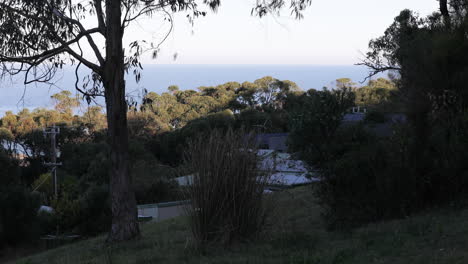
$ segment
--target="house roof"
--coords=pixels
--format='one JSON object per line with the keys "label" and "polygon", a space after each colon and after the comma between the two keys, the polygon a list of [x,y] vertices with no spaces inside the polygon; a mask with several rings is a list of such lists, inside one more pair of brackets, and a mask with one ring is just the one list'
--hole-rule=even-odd
{"label": "house roof", "polygon": [[260,170],[269,171],[287,172],[304,173],[308,171],[304,162],[299,160],[292,160],[290,153],[281,153],[274,150],[258,150],[258,155],[260,159],[258,166]]}
{"label": "house roof", "polygon": [[315,182],[319,182],[321,180],[317,177],[310,177],[308,173],[304,173],[284,172],[276,172],[271,175],[268,181],[269,185],[282,185],[289,186],[307,184]]}
{"label": "house roof", "polygon": [[347,113],[349,114],[345,114],[343,118],[343,122],[357,122],[364,121],[365,117],[365,113]]}
{"label": "house roof", "polygon": [[267,146],[268,148],[269,149],[281,151],[287,151],[287,139],[289,134],[287,133],[271,133],[267,134],[258,134],[256,137],[256,141],[257,143],[260,147]]}

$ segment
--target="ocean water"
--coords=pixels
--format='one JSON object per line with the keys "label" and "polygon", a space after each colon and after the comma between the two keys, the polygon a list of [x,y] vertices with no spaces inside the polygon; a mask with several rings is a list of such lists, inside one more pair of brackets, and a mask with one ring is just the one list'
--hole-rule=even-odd
{"label": "ocean water", "polygon": [[[141,97],[143,89],[160,93],[166,91],[168,86],[177,85],[183,90],[196,88],[202,86],[213,86],[232,81],[242,82],[255,80],[265,76],[270,76],[282,80],[290,80],[296,82],[304,91],[311,88],[318,89],[325,87],[332,87],[334,80],[345,77],[350,78],[357,83],[363,81],[369,72],[365,67],[350,65],[331,66],[311,65],[146,65],[142,71],[141,81],[137,84],[130,73],[127,77],[127,93],[137,100]],[[24,108],[50,107],[52,102],[49,96],[62,90],[69,90],[74,92],[75,78],[74,71],[69,68],[57,74],[54,85],[36,84],[24,86],[22,76],[4,79],[0,81],[0,116],[3,116],[4,112],[9,110],[16,112]],[[98,99],[98,104],[103,104],[103,99]],[[87,74],[83,70],[82,75]]]}

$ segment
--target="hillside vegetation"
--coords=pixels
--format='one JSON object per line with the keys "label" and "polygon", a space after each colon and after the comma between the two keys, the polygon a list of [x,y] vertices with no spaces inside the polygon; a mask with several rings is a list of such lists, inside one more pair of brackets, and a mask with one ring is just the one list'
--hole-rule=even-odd
{"label": "hillside vegetation", "polygon": [[194,249],[186,219],[180,218],[158,223],[147,223],[142,226],[143,234],[141,239],[112,246],[105,246],[103,236],[54,249],[40,254],[22,259],[12,263],[26,264],[41,263],[59,263],[63,264],[84,263],[334,263],[413,263],[466,263],[468,259],[468,241],[466,237],[468,230],[468,210],[436,209],[406,219],[373,224],[348,232],[329,232],[325,230],[319,214],[319,206],[315,203],[310,187],[300,187],[271,195],[272,210],[266,231],[256,240],[238,244],[228,250],[211,245],[203,253]]}

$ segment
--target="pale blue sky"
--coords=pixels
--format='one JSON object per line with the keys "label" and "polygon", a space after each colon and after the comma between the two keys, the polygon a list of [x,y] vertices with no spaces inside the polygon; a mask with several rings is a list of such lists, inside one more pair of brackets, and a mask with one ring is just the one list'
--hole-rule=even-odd
{"label": "pale blue sky", "polygon": [[[362,56],[360,52],[365,52],[370,39],[380,36],[402,9],[409,8],[424,16],[437,10],[439,3],[435,0],[314,0],[312,6],[304,13],[305,19],[297,21],[288,16],[288,12],[284,12],[281,17],[268,17],[261,19],[250,16],[250,11],[255,0],[224,0],[217,14],[210,13],[207,17],[196,20],[193,29],[182,15],[176,16],[174,32],[162,46],[161,54],[156,61],[145,56],[144,63],[172,64],[323,64],[332,65],[357,63]],[[145,32],[137,28],[131,29],[129,35],[130,39],[150,33],[160,36],[168,28],[160,20],[152,18],[151,22],[140,21],[141,28],[145,28]],[[177,60],[172,59],[177,52]]]}

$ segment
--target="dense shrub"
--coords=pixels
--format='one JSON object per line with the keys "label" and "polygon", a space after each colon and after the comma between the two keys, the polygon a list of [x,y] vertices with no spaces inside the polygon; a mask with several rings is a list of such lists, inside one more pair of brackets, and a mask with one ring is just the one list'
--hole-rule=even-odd
{"label": "dense shrub", "polygon": [[[364,140],[357,138],[348,138],[347,146],[338,149],[331,147],[333,157],[322,171],[322,180],[317,187],[317,193],[324,210],[323,212],[329,228],[340,229],[354,227],[369,222],[386,218],[402,216],[409,212],[412,204],[416,202],[413,198],[415,183],[408,178],[402,164],[395,160],[394,154],[393,145],[388,142],[370,136]],[[346,128],[349,130],[357,128]],[[358,130],[363,134],[363,130]]]}
{"label": "dense shrub", "polygon": [[426,159],[422,166],[426,167],[424,181],[429,189],[426,194],[430,199],[438,201],[455,201],[468,195],[468,162],[467,164],[468,156],[468,123],[467,114],[458,116],[454,119],[439,120],[434,120],[432,131],[429,136],[429,143],[425,152],[420,154]]}
{"label": "dense shrub", "polygon": [[74,227],[78,224],[81,219],[80,211],[80,205],[78,201],[68,192],[62,191],[60,194],[59,199],[52,200],[51,205],[54,210],[54,214],[56,223],[59,227],[59,232],[68,232],[72,231]]}
{"label": "dense shrub", "polygon": [[132,164],[132,170],[133,184],[136,198],[138,204],[146,204],[171,201],[175,201],[181,198],[181,195],[178,189],[178,184],[173,179],[177,174],[175,169],[169,166],[165,166],[154,160],[141,160]]}
{"label": "dense shrub", "polygon": [[297,98],[296,102],[290,109],[289,124],[291,131],[288,144],[290,150],[302,153],[301,158],[306,160],[315,166],[327,159],[329,145],[339,137],[336,137],[336,133],[342,124],[342,120],[348,108],[354,104],[354,94],[350,89],[344,88],[343,89],[325,90],[321,91],[311,90]]}
{"label": "dense shrub", "polygon": [[79,234],[91,236],[99,234],[108,231],[111,224],[111,212],[109,192],[108,186],[104,185],[102,186],[92,186],[82,195],[78,201],[79,207],[79,220],[75,229]]}
{"label": "dense shrub", "polygon": [[370,123],[383,123],[386,121],[385,118],[385,114],[379,111],[374,110],[370,110],[372,111],[367,112],[365,116],[365,120],[363,121]]}
{"label": "dense shrub", "polygon": [[82,236],[94,236],[108,231],[111,221],[111,214],[109,192],[107,184],[99,186],[93,185],[78,197],[65,190],[60,191],[58,200],[53,199],[51,205],[54,209],[53,215],[43,214],[39,216],[39,222],[41,223],[42,231],[46,233],[56,232],[57,226],[60,233],[71,233],[78,234]]}
{"label": "dense shrub", "polygon": [[[467,28],[467,8],[466,1],[441,1],[441,13],[445,6],[448,10],[444,14],[434,13],[423,19],[410,10],[403,10],[381,37],[371,41],[363,64],[370,68],[372,74],[394,69],[399,79],[396,84],[398,98],[391,96],[384,96],[406,113],[407,124],[390,138],[357,143],[356,147],[338,155],[330,155],[327,163],[323,166],[324,180],[320,185],[319,192],[329,224],[333,227],[353,226],[371,221],[394,217],[402,217],[426,208],[447,203],[454,203],[465,200],[468,195],[468,167],[467,163],[468,133],[467,108],[468,96],[466,87],[468,67],[467,68],[468,44],[466,36]],[[309,140],[309,144],[321,144]]]}
{"label": "dense shrub", "polygon": [[36,221],[37,211],[39,207],[39,198],[35,195],[31,194],[29,190],[21,185],[19,167],[16,161],[10,158],[0,143],[0,248],[6,245],[15,245],[21,243],[34,241],[39,235],[40,231],[40,227]]}
{"label": "dense shrub", "polygon": [[[430,147],[419,152],[423,159],[424,171],[415,168],[411,158],[414,141],[414,137],[407,125],[400,126],[390,138],[377,138],[368,133],[361,127],[346,127],[339,134],[333,145],[329,145],[330,159],[322,167],[322,182],[318,185],[317,192],[320,202],[324,209],[324,215],[329,228],[335,229],[352,228],[370,222],[385,219],[404,217],[426,208],[467,198],[468,190],[468,170],[466,149],[468,148],[468,142],[465,128],[467,124],[465,120],[465,126],[459,123],[459,134],[446,136],[457,131],[444,125],[435,126],[429,142]],[[342,136],[355,134],[359,136]]]}
{"label": "dense shrub", "polygon": [[16,245],[20,243],[35,241],[39,236],[41,232],[39,224],[37,220],[37,214],[39,206],[39,199],[23,187],[16,185],[0,186],[0,248],[4,245]]}
{"label": "dense shrub", "polygon": [[219,242],[226,245],[238,240],[248,239],[257,234],[261,229],[265,214],[262,202],[263,190],[266,180],[266,176],[257,175],[257,155],[253,148],[254,144],[241,132],[234,132],[230,130],[225,134],[217,131],[191,142],[187,151],[187,163],[194,173],[192,185],[188,187],[187,199],[191,200],[191,207],[189,211],[191,228],[199,247],[211,242]]}

